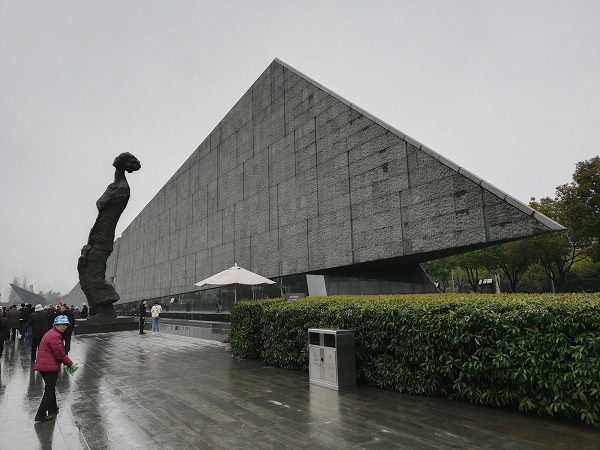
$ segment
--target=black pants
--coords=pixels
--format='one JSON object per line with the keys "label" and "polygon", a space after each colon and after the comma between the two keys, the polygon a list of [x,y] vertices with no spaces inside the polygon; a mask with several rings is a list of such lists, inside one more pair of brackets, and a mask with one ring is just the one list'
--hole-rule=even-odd
{"label": "black pants", "polygon": [[146,321],[146,317],[140,317],[139,324],[139,331],[141,335],[144,331]]}
{"label": "black pants", "polygon": [[16,340],[16,339],[18,328],[11,328],[11,339],[14,343]]}
{"label": "black pants", "polygon": [[2,356],[4,347],[4,339],[1,339],[0,342],[0,357]]}
{"label": "black pants", "polygon": [[43,418],[48,411],[55,412],[58,408],[56,400],[56,384],[58,376],[58,372],[40,372],[43,378],[45,383],[44,392],[40,405],[36,414],[36,418]]}
{"label": "black pants", "polygon": [[37,354],[37,350],[42,339],[42,337],[32,337],[31,348],[31,359],[33,362],[36,358]]}
{"label": "black pants", "polygon": [[65,349],[65,353],[68,354],[70,350],[71,342],[71,334],[63,333],[64,345]]}

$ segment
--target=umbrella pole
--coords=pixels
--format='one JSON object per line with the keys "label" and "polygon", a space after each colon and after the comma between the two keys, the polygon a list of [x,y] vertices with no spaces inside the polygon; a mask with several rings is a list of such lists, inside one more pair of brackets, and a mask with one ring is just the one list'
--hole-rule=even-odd
{"label": "umbrella pole", "polygon": [[237,302],[237,284],[234,284],[234,304],[238,303]]}

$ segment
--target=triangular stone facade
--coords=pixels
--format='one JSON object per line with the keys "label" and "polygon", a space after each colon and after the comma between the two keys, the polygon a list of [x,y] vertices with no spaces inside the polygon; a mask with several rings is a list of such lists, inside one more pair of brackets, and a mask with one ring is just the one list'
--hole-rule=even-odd
{"label": "triangular stone facade", "polygon": [[[118,250],[107,263],[123,302],[193,291],[195,282],[236,264],[270,278],[303,273],[352,273],[359,278],[363,266],[370,274],[405,267],[414,272],[415,263],[564,228],[322,86],[276,58],[197,149],[123,233]],[[409,283],[427,283],[413,277]]]}

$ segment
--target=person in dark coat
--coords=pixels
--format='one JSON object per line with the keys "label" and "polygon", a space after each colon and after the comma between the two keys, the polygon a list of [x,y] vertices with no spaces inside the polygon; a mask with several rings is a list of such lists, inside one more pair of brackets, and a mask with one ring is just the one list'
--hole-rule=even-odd
{"label": "person in dark coat", "polygon": [[27,303],[24,308],[22,308],[20,312],[21,316],[21,327],[20,334],[21,332],[20,340],[27,339],[28,341],[31,339],[31,335],[28,323],[28,319],[34,310],[31,304]]}
{"label": "person in dark coat", "polygon": [[139,328],[139,334],[145,334],[144,330],[146,322],[146,317],[147,313],[146,306],[147,302],[146,300],[142,300],[140,307]]}
{"label": "person in dark coat", "polygon": [[81,316],[82,319],[86,319],[88,316],[88,308],[86,303],[83,303],[83,305],[80,316]]}
{"label": "person in dark coat", "polygon": [[9,329],[8,320],[0,314],[0,358],[2,355],[4,346],[4,342],[6,338],[7,338],[9,333]]}
{"label": "person in dark coat", "polygon": [[16,338],[20,325],[20,312],[17,308],[17,305],[12,305],[11,308],[7,314],[7,318],[8,320],[11,333],[11,341],[15,342]]}
{"label": "person in dark coat", "polygon": [[51,304],[50,304],[47,309],[47,315],[48,329],[52,328],[53,327],[54,319],[58,316],[57,311],[55,307]]}
{"label": "person in dark coat", "polygon": [[31,361],[35,361],[38,347],[45,333],[49,330],[48,321],[48,312],[43,310],[42,304],[36,304],[34,312],[30,316],[28,322],[32,329],[31,354]]}
{"label": "person in dark coat", "polygon": [[44,393],[35,417],[35,422],[43,422],[51,419],[53,414],[57,413],[59,409],[56,400],[56,383],[61,366],[61,363],[72,369],[73,363],[65,352],[62,333],[66,330],[70,323],[65,315],[58,315],[54,321],[53,328],[48,331],[42,339],[34,369],[40,373],[45,383]]}
{"label": "person in dark coat", "polygon": [[67,329],[63,333],[65,352],[68,355],[71,345],[71,339],[74,327],[75,322],[74,321],[74,316],[71,310],[64,304],[60,306],[61,308],[60,314],[66,316],[69,321],[69,325]]}

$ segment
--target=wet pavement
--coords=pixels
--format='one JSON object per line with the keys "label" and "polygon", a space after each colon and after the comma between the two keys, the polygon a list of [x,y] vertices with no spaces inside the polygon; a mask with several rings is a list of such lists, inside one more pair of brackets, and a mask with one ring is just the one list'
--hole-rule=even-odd
{"label": "wet pavement", "polygon": [[234,359],[224,343],[162,333],[141,335],[136,330],[112,333],[73,336],[70,357],[81,366],[73,377],[64,372],[59,375],[57,394],[60,411],[52,420],[34,425],[34,416],[43,392],[43,379],[32,368],[26,342],[7,343],[0,364],[0,449],[339,449],[357,448],[372,449],[527,449],[556,448],[569,449],[600,448],[600,431],[576,422],[526,415],[514,410],[490,408],[444,399],[405,395],[364,386],[340,392],[309,384],[307,372],[289,371],[265,366],[262,361]]}

